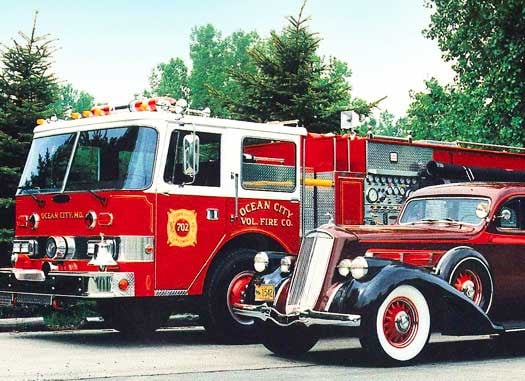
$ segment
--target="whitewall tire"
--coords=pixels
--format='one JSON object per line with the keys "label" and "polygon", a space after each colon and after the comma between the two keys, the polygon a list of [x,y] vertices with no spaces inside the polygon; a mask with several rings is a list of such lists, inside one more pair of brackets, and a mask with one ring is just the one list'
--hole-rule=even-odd
{"label": "whitewall tire", "polygon": [[370,316],[371,321],[368,322],[366,336],[362,338],[365,348],[372,356],[381,358],[383,360],[398,362],[406,362],[414,359],[422,352],[428,341],[430,334],[430,312],[428,304],[424,296],[418,289],[409,285],[401,285],[394,289],[383,301],[380,305],[375,316]]}

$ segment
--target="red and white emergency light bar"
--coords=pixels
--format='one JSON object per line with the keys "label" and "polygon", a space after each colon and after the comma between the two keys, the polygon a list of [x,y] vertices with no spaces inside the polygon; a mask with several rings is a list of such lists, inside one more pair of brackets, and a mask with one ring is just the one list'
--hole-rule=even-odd
{"label": "red and white emergency light bar", "polygon": [[[170,97],[156,97],[145,100],[134,100],[127,105],[123,105],[114,107],[109,105],[100,106],[96,106],[90,109],[80,112],[72,112],[69,117],[71,119],[77,119],[86,118],[109,115],[116,111],[124,111],[138,112],[149,111],[153,112],[160,111],[170,112],[180,116],[181,117],[186,113],[208,117],[210,116],[210,109],[198,110],[189,109],[187,101],[184,99],[177,100]],[[53,122],[57,120],[56,118],[48,120],[44,119],[37,119],[37,125]]]}

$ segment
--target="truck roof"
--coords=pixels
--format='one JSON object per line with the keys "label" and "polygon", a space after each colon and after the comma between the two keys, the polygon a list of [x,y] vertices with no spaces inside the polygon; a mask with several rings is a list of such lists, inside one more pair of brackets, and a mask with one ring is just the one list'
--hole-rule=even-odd
{"label": "truck roof", "polygon": [[158,121],[167,121],[182,124],[194,124],[200,126],[218,127],[220,128],[259,131],[277,133],[288,135],[307,135],[306,129],[302,127],[290,127],[278,122],[260,123],[190,115],[185,115],[179,119],[175,114],[168,112],[156,111],[129,112],[125,111],[103,116],[97,116],[73,120],[60,120],[43,124],[35,127],[34,130],[35,135],[42,136],[88,129],[89,127],[111,123],[126,122],[135,121],[139,122]]}

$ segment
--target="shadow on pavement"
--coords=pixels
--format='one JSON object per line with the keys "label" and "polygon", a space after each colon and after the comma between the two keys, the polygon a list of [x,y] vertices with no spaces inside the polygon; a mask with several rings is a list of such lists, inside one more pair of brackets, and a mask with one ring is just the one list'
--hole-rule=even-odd
{"label": "shadow on pavement", "polygon": [[[458,341],[434,342],[429,343],[424,353],[414,362],[406,365],[425,365],[439,363],[482,362],[490,360],[509,358],[525,357],[525,335],[514,336],[464,340]],[[328,366],[333,365],[353,367],[380,367],[384,369],[385,365],[376,363],[369,358],[364,350],[360,348],[343,349],[312,351],[303,356],[298,360],[319,365],[323,365]]]}
{"label": "shadow on pavement", "polygon": [[142,347],[193,345],[209,345],[214,344],[209,337],[203,328],[197,327],[183,327],[185,328],[163,329],[154,332],[150,337],[138,339],[124,337],[118,332],[110,329],[93,331],[57,331],[34,333],[25,333],[18,338],[47,341],[71,345],[81,345],[98,346],[106,348],[117,347],[127,347],[131,348]]}

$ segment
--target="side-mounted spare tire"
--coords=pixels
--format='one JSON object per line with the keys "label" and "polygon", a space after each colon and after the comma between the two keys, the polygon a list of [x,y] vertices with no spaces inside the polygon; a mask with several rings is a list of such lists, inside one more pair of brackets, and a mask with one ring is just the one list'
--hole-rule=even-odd
{"label": "side-mounted spare tire", "polygon": [[487,261],[478,253],[469,248],[458,248],[450,253],[449,257],[441,267],[438,275],[448,282],[452,286],[469,298],[487,314],[492,304],[494,288],[491,273]]}

